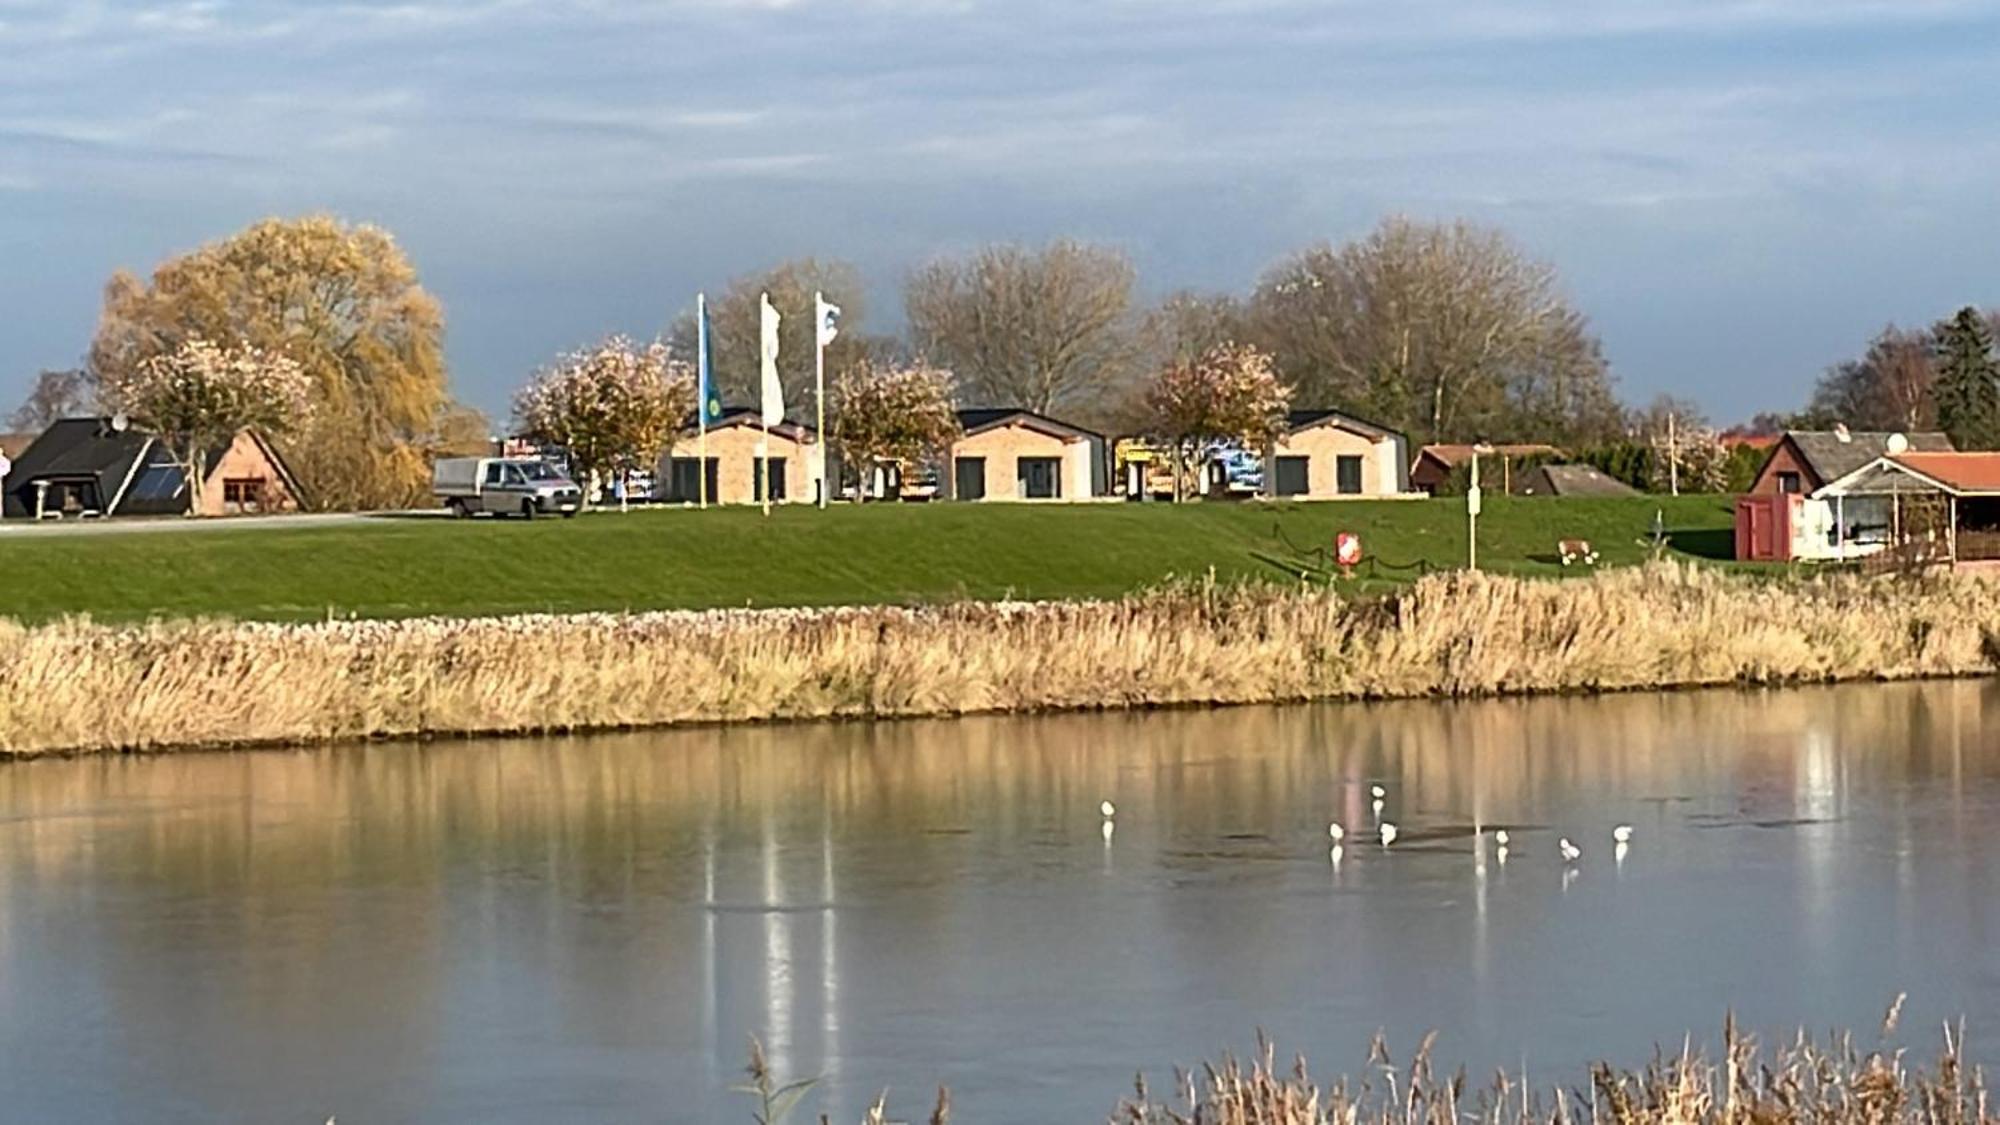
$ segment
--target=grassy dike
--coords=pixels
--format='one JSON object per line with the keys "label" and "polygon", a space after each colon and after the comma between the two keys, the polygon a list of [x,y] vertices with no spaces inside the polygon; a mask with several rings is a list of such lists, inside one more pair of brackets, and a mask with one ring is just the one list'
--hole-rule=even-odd
{"label": "grassy dike", "polygon": [[[86,613],[98,621],[135,621],[157,616],[284,620],[637,611],[742,607],[935,603],[962,600],[1116,598],[1179,577],[1294,581],[1286,562],[1348,530],[1359,532],[1371,557],[1411,569],[1382,569],[1361,587],[1377,592],[1416,578],[1415,563],[1452,568],[1465,560],[1466,522],[1461,501],[1293,503],[1020,505],[986,504],[840,505],[826,512],[782,506],[767,518],[747,508],[592,513],[576,520],[511,521],[384,518],[337,524],[210,526],[194,530],[0,530],[0,616],[39,621]],[[1506,573],[1558,574],[1554,543],[1565,536],[1590,539],[1607,565],[1634,564],[1647,555],[1641,543],[1659,510],[1683,553],[1727,556],[1731,510],[1726,497],[1606,499],[1492,499],[1481,522],[1481,564]]]}
{"label": "grassy dike", "polygon": [[958,602],[933,606],[334,621],[307,624],[170,620],[128,626],[67,619],[44,625],[0,624],[0,754],[306,743],[357,738],[537,732],[729,721],[953,715],[969,713],[1762,684],[1991,673],[2000,644],[2000,584],[1962,577],[1914,581],[1836,576],[1796,582],[1754,581],[1702,566],[1664,562],[1560,582],[1493,574],[1438,574],[1382,597],[1351,597],[1321,586],[1204,583],[1099,600],[1035,603]]}

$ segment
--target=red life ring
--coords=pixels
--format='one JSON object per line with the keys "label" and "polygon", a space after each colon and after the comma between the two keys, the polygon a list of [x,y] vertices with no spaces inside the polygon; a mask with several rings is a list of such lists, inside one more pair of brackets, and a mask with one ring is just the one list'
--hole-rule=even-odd
{"label": "red life ring", "polygon": [[1357,533],[1342,531],[1335,536],[1335,559],[1339,566],[1349,568],[1358,565],[1363,555],[1361,540]]}

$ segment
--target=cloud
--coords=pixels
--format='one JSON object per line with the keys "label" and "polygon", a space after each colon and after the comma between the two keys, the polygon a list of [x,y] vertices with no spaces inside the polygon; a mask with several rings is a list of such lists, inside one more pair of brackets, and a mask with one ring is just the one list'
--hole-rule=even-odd
{"label": "cloud", "polygon": [[[80,351],[102,275],[268,213],[334,208],[394,225],[430,274],[483,297],[451,344],[467,371],[515,371],[541,357],[512,354],[530,328],[569,345],[592,300],[616,307],[624,277],[656,298],[790,252],[849,254],[890,284],[909,261],[977,241],[1077,233],[1131,247],[1154,288],[1239,286],[1286,246],[1354,233],[1388,209],[1504,223],[1561,266],[1619,335],[1606,337],[1611,356],[1640,381],[1684,367],[1715,371],[1720,394],[1743,393],[1712,325],[1677,335],[1655,314],[1697,283],[1752,308],[1755,293],[1808,276],[1830,311],[1873,287],[1910,303],[1981,277],[1967,245],[1932,228],[1992,229],[1983,200],[2000,160],[1981,111],[2000,52],[2000,18],[1970,0],[1407,0],[501,0],[293,3],[276,0],[0,0],[0,240],[22,241],[71,274],[61,309],[50,285],[10,297],[31,327],[0,344],[0,378]],[[72,252],[81,231],[105,248],[94,258]]]}

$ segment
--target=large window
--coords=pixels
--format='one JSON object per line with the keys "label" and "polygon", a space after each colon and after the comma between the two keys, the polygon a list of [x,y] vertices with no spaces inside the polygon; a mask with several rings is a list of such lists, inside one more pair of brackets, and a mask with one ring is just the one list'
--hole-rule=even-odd
{"label": "large window", "polygon": [[[685,458],[675,457],[670,461],[666,495],[662,498],[672,501],[692,503],[702,499],[702,478],[701,461],[696,458]],[[718,458],[708,458],[706,462],[706,498],[712,502],[718,499]]]}
{"label": "large window", "polygon": [[1031,499],[1060,499],[1060,458],[1018,458],[1017,467],[1017,481],[1018,493],[1021,497]]}
{"label": "large window", "polygon": [[154,462],[149,464],[139,473],[128,491],[128,499],[135,501],[164,501],[179,497],[185,486],[185,479],[180,467],[171,463]]}
{"label": "large window", "polygon": [[1309,456],[1277,456],[1274,483],[1275,495],[1282,497],[1303,495],[1309,492]]}
{"label": "large window", "polygon": [[959,457],[954,460],[954,498],[961,500],[980,500],[986,496],[986,462],[984,457]]}
{"label": "large window", "polygon": [[1341,455],[1336,458],[1336,492],[1343,495],[1359,495],[1362,491],[1362,480],[1363,458],[1358,455]]}
{"label": "large window", "polygon": [[753,456],[753,496],[758,502],[763,502],[767,464],[771,485],[770,500],[774,502],[786,500],[786,459],[781,457],[759,459]]}

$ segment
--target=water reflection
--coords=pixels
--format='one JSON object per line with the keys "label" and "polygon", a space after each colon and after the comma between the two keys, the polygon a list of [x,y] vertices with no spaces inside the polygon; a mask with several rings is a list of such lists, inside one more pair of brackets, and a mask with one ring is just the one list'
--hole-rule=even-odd
{"label": "water reflection", "polygon": [[[827,1075],[815,1108],[849,1120],[886,1084],[912,1116],[935,1081],[951,1082],[967,1119],[1037,1110],[1052,1118],[1099,1119],[1135,1070],[1191,1061],[1267,1028],[1331,1068],[1355,1064],[1378,1026],[1405,1045],[1437,1026],[1445,1054],[1482,1068],[1534,1059],[1544,1071],[1710,1029],[1728,1006],[1765,1025],[1869,1023],[1896,991],[1912,991],[1911,1025],[2000,1001],[1994,877],[1983,842],[2000,824],[2000,755],[1979,721],[1993,684],[1953,683],[1801,691],[733,729],[548,741],[32,763],[0,770],[0,1095],[33,1119],[286,1117],[705,1120],[741,1116],[726,1100],[753,1032],[785,1076]],[[1584,850],[1569,867],[1556,852],[1563,834]],[[1374,839],[1382,820],[1403,832],[1391,850]],[[1626,822],[1638,847],[1614,847],[1611,827]],[[1329,851],[1329,821],[1358,830]],[[1116,795],[1116,830],[1097,806]]]}

